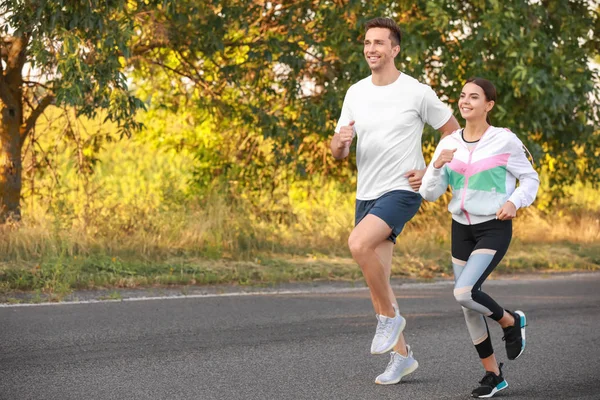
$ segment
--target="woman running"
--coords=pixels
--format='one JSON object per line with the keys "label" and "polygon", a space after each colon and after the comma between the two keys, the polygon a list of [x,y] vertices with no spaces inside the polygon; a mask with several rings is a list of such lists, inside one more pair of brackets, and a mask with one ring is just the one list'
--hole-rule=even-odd
{"label": "woman running", "polygon": [[473,390],[472,396],[478,398],[488,398],[508,386],[495,357],[485,316],[497,321],[503,329],[508,360],[514,360],[521,355],[525,347],[525,334],[526,318],[523,311],[507,311],[481,289],[482,284],[504,256],[510,244],[512,233],[512,220],[516,215],[517,209],[528,206],[535,200],[539,184],[539,178],[526,156],[523,144],[514,133],[507,129],[491,126],[489,115],[496,101],[496,89],[492,83],[482,78],[470,78],[463,87],[458,104],[460,112],[466,123],[465,128],[457,130],[440,141],[424,176],[420,192],[425,200],[434,201],[447,191],[448,184],[452,190],[452,198],[448,207],[452,215],[452,264],[455,278],[454,295],[457,301],[462,307],[469,333],[486,372],[478,387]]}

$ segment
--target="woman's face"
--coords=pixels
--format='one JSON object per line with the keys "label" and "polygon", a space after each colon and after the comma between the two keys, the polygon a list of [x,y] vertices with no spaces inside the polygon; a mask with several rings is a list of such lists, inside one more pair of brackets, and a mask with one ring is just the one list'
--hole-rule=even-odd
{"label": "woman's face", "polygon": [[465,120],[470,121],[485,120],[488,112],[494,107],[494,101],[487,102],[483,89],[474,83],[470,82],[463,87],[458,104],[461,115]]}

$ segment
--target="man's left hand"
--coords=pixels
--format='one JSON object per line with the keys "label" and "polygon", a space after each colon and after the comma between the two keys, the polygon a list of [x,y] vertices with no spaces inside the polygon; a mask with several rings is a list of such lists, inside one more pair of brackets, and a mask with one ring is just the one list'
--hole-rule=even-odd
{"label": "man's left hand", "polygon": [[423,176],[424,176],[426,169],[421,169],[423,170],[412,170],[406,173],[404,176],[408,178],[409,183],[413,190],[418,191],[421,185]]}

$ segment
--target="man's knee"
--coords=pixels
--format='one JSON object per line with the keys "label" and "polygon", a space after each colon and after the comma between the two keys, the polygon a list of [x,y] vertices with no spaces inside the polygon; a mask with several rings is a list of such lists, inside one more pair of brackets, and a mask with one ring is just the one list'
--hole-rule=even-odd
{"label": "man's knee", "polygon": [[348,246],[353,257],[359,256],[363,254],[368,251],[369,248],[366,242],[367,241],[362,240],[358,235],[350,235],[349,239],[348,240]]}

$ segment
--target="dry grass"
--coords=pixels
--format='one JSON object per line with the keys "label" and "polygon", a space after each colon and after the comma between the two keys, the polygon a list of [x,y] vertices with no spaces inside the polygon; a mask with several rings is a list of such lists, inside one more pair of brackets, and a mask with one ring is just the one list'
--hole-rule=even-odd
{"label": "dry grass", "polygon": [[[239,204],[233,205],[216,195],[202,203],[152,216],[126,231],[109,219],[102,225],[86,226],[83,221],[74,219],[69,224],[39,210],[29,210],[24,221],[18,225],[3,227],[0,234],[0,289],[5,299],[16,291],[35,291],[58,299],[75,289],[87,289],[171,285],[208,285],[212,284],[269,285],[284,282],[323,280],[362,280],[361,272],[350,256],[345,244],[352,225],[352,201],[339,199],[335,210],[316,203],[312,213],[299,214],[289,223],[267,221],[248,214]],[[600,234],[599,215],[597,211],[545,214],[533,209],[523,210],[515,221],[513,243],[505,259],[498,269],[497,273],[548,271],[596,270],[600,268]],[[428,204],[416,218],[407,225],[397,244],[393,264],[393,276],[430,279],[451,276],[450,255],[450,214]]]}

